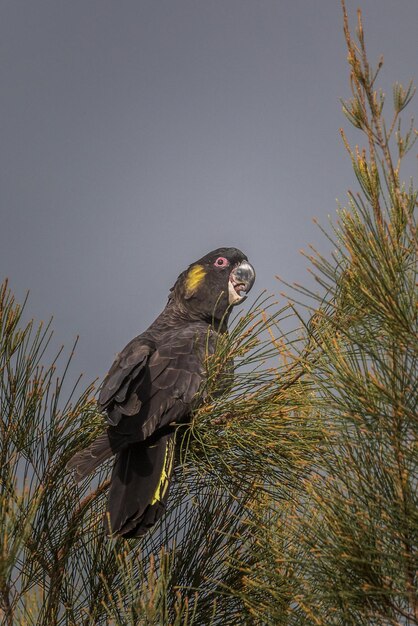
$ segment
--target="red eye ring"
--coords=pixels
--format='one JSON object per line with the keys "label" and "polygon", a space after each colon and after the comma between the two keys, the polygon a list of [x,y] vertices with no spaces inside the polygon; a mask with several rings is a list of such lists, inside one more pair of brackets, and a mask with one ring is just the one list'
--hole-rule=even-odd
{"label": "red eye ring", "polygon": [[225,267],[229,266],[229,260],[224,257],[219,257],[215,260],[214,265],[217,267]]}

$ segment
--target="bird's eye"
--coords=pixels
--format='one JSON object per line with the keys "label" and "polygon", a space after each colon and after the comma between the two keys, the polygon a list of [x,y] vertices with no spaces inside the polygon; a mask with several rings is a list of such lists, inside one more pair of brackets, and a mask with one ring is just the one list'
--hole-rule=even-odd
{"label": "bird's eye", "polygon": [[214,263],[215,266],[220,267],[225,267],[229,265],[229,261],[224,257],[218,257]]}

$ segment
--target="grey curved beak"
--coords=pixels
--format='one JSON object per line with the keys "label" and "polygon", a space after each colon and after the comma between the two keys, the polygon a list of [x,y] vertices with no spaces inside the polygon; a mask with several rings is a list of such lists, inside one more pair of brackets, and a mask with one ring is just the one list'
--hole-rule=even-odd
{"label": "grey curved beak", "polygon": [[247,261],[243,261],[231,271],[229,279],[229,305],[237,304],[243,301],[253,285],[256,277],[254,267]]}

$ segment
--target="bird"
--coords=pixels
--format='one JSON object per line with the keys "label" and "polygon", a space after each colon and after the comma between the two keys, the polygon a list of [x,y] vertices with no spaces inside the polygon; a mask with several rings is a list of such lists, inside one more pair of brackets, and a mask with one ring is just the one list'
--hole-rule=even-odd
{"label": "bird", "polygon": [[165,513],[175,457],[176,435],[179,425],[189,422],[193,411],[204,401],[203,388],[208,376],[205,365],[208,356],[215,352],[217,338],[228,331],[228,321],[232,308],[245,300],[255,280],[255,270],[244,253],[233,247],[221,247],[200,258],[179,275],[169,294],[167,303],[162,312],[144,332],[136,337],[119,353],[99,389],[97,405],[107,420],[107,429],[87,448],[75,454],[67,464],[68,470],[73,470],[75,479],[80,482],[110,457],[115,456],[110,482],[104,526],[108,535],[127,538],[144,536]]}

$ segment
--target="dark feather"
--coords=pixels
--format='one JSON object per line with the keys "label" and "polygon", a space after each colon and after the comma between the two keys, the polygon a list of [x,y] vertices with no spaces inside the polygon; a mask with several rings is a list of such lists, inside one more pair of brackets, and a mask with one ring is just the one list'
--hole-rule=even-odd
{"label": "dark feather", "polygon": [[144,367],[151,351],[150,346],[140,336],[132,340],[118,356],[103,382],[99,396],[98,403],[102,408],[106,407],[116,394],[120,396],[118,401],[123,401],[126,395],[131,380],[137,377],[142,368]]}
{"label": "dark feather", "polygon": [[114,452],[111,447],[107,433],[100,436],[87,448],[73,456],[67,465],[68,469],[75,470],[75,477],[77,481],[80,481],[95,470],[100,465],[114,454]]}
{"label": "dark feather", "polygon": [[110,520],[110,532],[127,537],[142,536],[164,514],[169,491],[169,484],[173,468],[174,450],[174,433],[171,432],[150,443],[139,443],[131,445],[128,449],[118,454],[113,471],[107,509],[109,515],[105,523],[105,530],[109,532],[108,524]]}

